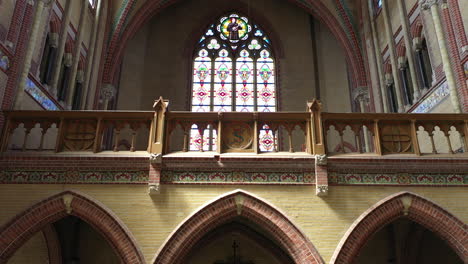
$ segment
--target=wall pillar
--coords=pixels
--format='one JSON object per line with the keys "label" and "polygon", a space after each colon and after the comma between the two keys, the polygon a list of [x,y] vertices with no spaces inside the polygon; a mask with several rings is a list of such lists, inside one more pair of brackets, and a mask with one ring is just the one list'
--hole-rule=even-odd
{"label": "wall pillar", "polygon": [[91,84],[91,74],[93,66],[95,50],[97,46],[97,38],[99,22],[101,15],[101,10],[102,2],[101,0],[97,0],[96,7],[96,12],[93,21],[92,29],[91,38],[88,51],[88,55],[83,84],[83,90],[81,104],[81,109],[85,109],[87,104],[89,87]]}
{"label": "wall pillar", "polygon": [[419,99],[420,95],[420,89],[417,81],[418,77],[415,66],[415,62],[413,50],[412,48],[411,33],[409,25],[409,20],[404,0],[398,0],[398,6],[402,27],[406,49],[406,53],[408,61],[408,66],[410,71],[412,84],[413,100],[415,103]]}
{"label": "wall pillar", "polygon": [[[35,2],[37,4],[33,19],[32,28],[26,50],[25,55],[25,60],[23,68],[19,77],[19,81],[17,93],[14,104],[14,109],[21,109],[24,99],[26,83],[28,79],[28,75],[31,67],[32,58],[34,54],[35,44],[36,44],[39,33],[41,30],[40,28],[43,11],[46,6],[52,1],[50,0],[39,0]],[[33,5],[34,3],[32,0],[27,3]]]}
{"label": "wall pillar", "polygon": [[[367,111],[368,106],[369,102],[369,97],[368,88],[366,87],[358,87],[358,89],[356,89],[354,95],[353,93],[354,100],[358,101],[360,108],[361,113],[366,113]],[[368,127],[364,126],[362,128],[364,143],[365,152],[367,153],[371,152],[370,147],[369,133],[367,128]],[[357,147],[360,151],[361,147],[362,146],[358,146]]]}
{"label": "wall pillar", "polygon": [[68,29],[70,22],[72,0],[67,0],[65,7],[64,13],[64,17],[62,21],[61,31],[59,39],[59,43],[57,52],[57,56],[53,66],[52,74],[52,81],[50,85],[50,89],[53,94],[56,94],[58,89],[58,84],[60,77],[62,62],[65,50],[66,43],[68,36]]}
{"label": "wall pillar", "polygon": [[386,96],[384,73],[383,68],[383,59],[380,51],[379,44],[379,40],[378,42],[379,36],[376,27],[374,19],[373,6],[373,0],[368,0],[369,22],[371,28],[372,40],[374,55],[377,61],[377,70],[380,87],[383,110],[384,114],[385,113],[389,112],[387,94]]}
{"label": "wall pillar", "polygon": [[391,24],[390,17],[388,9],[388,0],[382,0],[382,9],[385,27],[385,29],[387,36],[387,42],[389,47],[391,64],[392,64],[392,71],[393,79],[396,80],[394,83],[395,90],[398,107],[398,112],[405,112],[405,106],[403,102],[403,99],[400,87],[400,83],[397,80],[399,79],[398,76],[396,53],[395,43],[393,35],[393,30]]}
{"label": "wall pillar", "polygon": [[69,106],[72,104],[75,91],[76,83],[76,79],[78,71],[78,65],[80,60],[81,52],[81,45],[83,37],[84,25],[84,21],[86,13],[88,6],[88,0],[82,0],[82,2],[80,14],[80,18],[78,28],[78,34],[75,41],[75,46],[74,57],[73,63],[71,69],[70,82],[66,85],[68,85],[68,96],[66,101]]}
{"label": "wall pillar", "polygon": [[[451,101],[453,106],[454,112],[459,113],[461,112],[456,83],[453,71],[452,72],[451,62],[449,56],[442,24],[439,13],[438,6],[440,0],[420,0],[419,4],[420,3],[422,10],[430,10],[434,23],[435,31],[439,46],[442,59],[443,69],[445,73],[448,86],[449,86],[450,94]],[[441,5],[445,5],[446,9],[446,3]]]}

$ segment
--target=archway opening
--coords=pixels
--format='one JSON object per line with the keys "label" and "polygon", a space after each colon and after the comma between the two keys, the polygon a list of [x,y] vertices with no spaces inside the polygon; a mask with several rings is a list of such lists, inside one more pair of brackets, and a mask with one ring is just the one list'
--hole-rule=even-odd
{"label": "archway opening", "polygon": [[386,225],[372,236],[365,244],[356,258],[356,264],[385,263],[389,263],[408,264],[413,263],[436,264],[441,263],[462,264],[463,262],[452,248],[436,234],[417,223],[406,218],[400,218]]}
{"label": "archway opening", "polygon": [[182,263],[201,264],[209,263],[218,264],[256,264],[261,263],[278,264],[295,263],[282,247],[275,243],[273,238],[269,236],[262,228],[257,226],[246,219],[240,217],[235,219],[231,222],[221,226],[211,231],[201,238],[195,245]]}
{"label": "archway opening", "polygon": [[24,244],[17,250],[11,258],[8,263],[37,263],[38,259],[42,263],[49,263],[53,264],[64,263],[91,263],[89,264],[119,263],[120,259],[112,247],[104,237],[90,225],[81,219],[75,216],[69,215],[45,227],[41,230],[37,232]]}

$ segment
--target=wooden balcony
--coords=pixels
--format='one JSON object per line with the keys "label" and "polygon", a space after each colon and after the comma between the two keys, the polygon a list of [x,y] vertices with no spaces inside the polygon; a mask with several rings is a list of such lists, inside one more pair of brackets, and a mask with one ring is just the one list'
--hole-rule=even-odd
{"label": "wooden balcony", "polygon": [[454,155],[465,156],[468,148],[468,114],[390,114],[362,113],[322,113],[320,102],[315,100],[307,103],[307,111],[302,112],[246,113],[230,112],[214,113],[172,112],[167,109],[168,102],[162,99],[155,101],[154,111],[142,112],[102,111],[5,111],[6,118],[1,145],[1,152],[17,152],[94,153],[113,152],[117,153],[143,151],[154,154],[191,156],[216,155],[281,155],[355,155],[370,156],[393,155],[419,156],[424,155]]}

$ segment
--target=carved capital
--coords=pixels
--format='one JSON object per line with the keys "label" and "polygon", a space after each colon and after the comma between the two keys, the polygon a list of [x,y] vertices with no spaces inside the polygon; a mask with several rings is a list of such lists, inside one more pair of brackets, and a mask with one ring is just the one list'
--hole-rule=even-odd
{"label": "carved capital", "polygon": [[399,56],[401,57],[398,57],[398,67],[399,69],[403,69],[407,67],[407,58],[403,56]]}
{"label": "carved capital", "polygon": [[417,37],[413,38],[413,46],[414,50],[418,51],[422,49],[422,39],[420,37]]}
{"label": "carved capital", "polygon": [[315,165],[318,166],[326,166],[327,164],[327,155],[323,154],[324,155],[315,155]]}
{"label": "carved capital", "polygon": [[385,74],[385,82],[386,86],[389,86],[393,85],[394,81],[393,76],[390,74]]}
{"label": "carved capital", "polygon": [[317,185],[316,188],[316,195],[319,196],[324,196],[328,195],[328,185]]}
{"label": "carved capital", "polygon": [[148,194],[151,195],[159,194],[160,192],[160,187],[159,183],[150,183],[149,186],[148,190]]}
{"label": "carved capital", "polygon": [[441,1],[439,0],[419,0],[419,3],[422,9],[425,10],[429,10],[432,6],[436,5]]}
{"label": "carved capital", "polygon": [[101,95],[102,99],[107,100],[111,100],[116,94],[116,88],[111,84],[104,84],[102,88],[101,89]]}
{"label": "carved capital", "polygon": [[57,48],[59,44],[59,34],[57,33],[49,33],[50,46],[54,48]]}
{"label": "carved capital", "polygon": [[64,53],[64,58],[63,56],[64,61],[64,65],[67,67],[71,67],[73,63],[73,57],[71,53]]}
{"label": "carved capital", "polygon": [[368,87],[364,86],[359,86],[353,90],[353,96],[354,100],[363,101],[368,101],[369,99],[368,91]]}

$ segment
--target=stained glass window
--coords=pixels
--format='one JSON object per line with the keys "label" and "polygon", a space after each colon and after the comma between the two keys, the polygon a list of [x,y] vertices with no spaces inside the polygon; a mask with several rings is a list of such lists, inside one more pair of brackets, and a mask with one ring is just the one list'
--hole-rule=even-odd
{"label": "stained glass window", "polygon": [[[192,103],[191,110],[195,112],[222,111],[253,112],[253,111],[270,112],[276,111],[276,75],[275,62],[270,39],[261,28],[246,17],[236,13],[232,13],[218,19],[215,23],[210,25],[200,39],[194,52],[192,90]],[[265,125],[260,132],[260,138],[266,138],[260,142],[260,151],[272,151],[274,143],[273,132]],[[213,150],[216,146],[216,131],[212,128],[204,130],[203,143],[203,150]],[[192,128],[190,144],[190,150],[200,150],[202,138],[196,126]]]}

